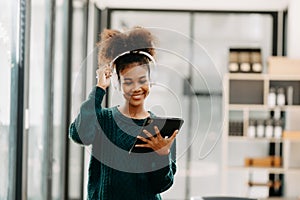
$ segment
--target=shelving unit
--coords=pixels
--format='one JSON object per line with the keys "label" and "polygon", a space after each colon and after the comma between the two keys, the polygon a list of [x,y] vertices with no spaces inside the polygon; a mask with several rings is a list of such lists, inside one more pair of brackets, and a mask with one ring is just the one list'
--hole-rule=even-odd
{"label": "shelving unit", "polygon": [[[269,178],[280,176],[281,186],[279,194],[280,197],[291,196],[299,197],[299,192],[290,190],[288,195],[286,188],[289,183],[295,184],[299,179],[300,175],[300,157],[294,148],[300,146],[300,139],[294,139],[282,137],[278,138],[273,137],[269,138],[263,137],[250,137],[247,135],[249,127],[249,120],[255,118],[264,120],[273,117],[271,113],[280,111],[280,116],[283,122],[283,131],[291,127],[285,127],[289,122],[285,115],[292,111],[300,114],[300,76],[292,75],[287,76],[283,75],[255,74],[250,74],[233,73],[224,75],[224,129],[222,142],[223,150],[223,177],[222,186],[224,195],[230,195],[250,197],[248,192],[250,187],[247,184],[252,174],[259,173],[265,173]],[[268,106],[268,95],[270,91],[270,87],[287,87],[288,85],[293,87],[292,105],[272,106]],[[281,166],[252,167],[246,166],[244,162],[246,157],[266,157],[275,152],[281,157]],[[233,133],[233,128],[229,126],[234,122],[239,125],[240,129]],[[240,191],[234,192],[238,189],[230,190],[230,188],[239,188]],[[294,175],[298,180],[292,180]],[[272,194],[269,188],[269,194]]]}

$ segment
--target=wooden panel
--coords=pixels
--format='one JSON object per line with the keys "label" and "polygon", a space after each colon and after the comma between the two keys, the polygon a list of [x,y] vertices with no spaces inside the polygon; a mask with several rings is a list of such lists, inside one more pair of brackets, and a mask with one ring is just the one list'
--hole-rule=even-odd
{"label": "wooden panel", "polygon": [[300,60],[298,59],[290,59],[286,57],[270,57],[268,60],[268,73],[274,75],[300,75]]}

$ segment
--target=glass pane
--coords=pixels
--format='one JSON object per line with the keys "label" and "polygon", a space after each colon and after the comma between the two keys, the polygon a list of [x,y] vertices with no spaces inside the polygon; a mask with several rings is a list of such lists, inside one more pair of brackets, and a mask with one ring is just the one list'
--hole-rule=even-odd
{"label": "glass pane", "polygon": [[0,1],[0,6],[1,10],[0,15],[0,72],[0,92],[1,96],[0,105],[0,163],[1,161],[0,170],[0,199],[8,199],[9,175],[9,170],[14,168],[9,166],[9,138],[10,114],[10,110],[11,74],[11,65],[12,67],[11,58],[12,60],[11,51],[11,46],[12,38],[11,30],[13,29],[12,20],[12,13],[11,15],[12,7],[12,3],[9,1]]}
{"label": "glass pane", "polygon": [[44,108],[43,101],[44,103],[44,67],[45,37],[45,2],[38,0],[32,0],[31,14],[30,57],[29,101],[29,122],[28,145],[28,199],[33,200],[43,199],[42,182],[42,165],[44,152],[43,150],[44,146],[43,137],[43,121],[45,113],[43,112]]}
{"label": "glass pane", "polygon": [[[77,106],[86,99],[86,94],[85,90],[87,66],[81,63],[85,63],[86,53],[86,35],[87,29],[85,28],[87,23],[86,12],[86,4],[82,1],[73,1],[73,17],[72,46],[72,89],[72,117],[71,121],[73,121],[75,116],[74,113],[76,113]],[[69,158],[70,156],[70,161],[69,165],[72,166],[69,170],[69,199],[80,199],[84,189],[88,186],[85,185],[83,186],[83,152],[84,154],[83,147],[70,141],[70,151]]]}
{"label": "glass pane", "polygon": [[55,81],[53,87],[54,87],[53,92],[53,155],[52,178],[52,200],[60,200],[63,192],[63,180],[62,182],[64,176],[62,167],[63,167],[64,160],[62,160],[64,151],[64,145],[62,144],[64,141],[64,134],[61,134],[66,130],[63,130],[62,118],[63,114],[63,91],[63,48],[64,50],[63,43],[64,45],[63,38],[63,26],[64,18],[63,20],[64,15],[63,10],[63,1],[56,1],[55,20],[55,43],[54,48],[55,46],[54,77]]}

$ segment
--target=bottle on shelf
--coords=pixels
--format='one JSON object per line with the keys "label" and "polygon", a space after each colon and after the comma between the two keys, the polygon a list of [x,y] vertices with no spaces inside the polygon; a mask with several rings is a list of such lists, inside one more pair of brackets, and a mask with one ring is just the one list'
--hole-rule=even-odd
{"label": "bottle on shelf", "polygon": [[285,104],[285,92],[284,88],[280,87],[279,89],[278,87],[277,94],[277,105],[282,106],[286,105]]}
{"label": "bottle on shelf", "polygon": [[255,120],[254,119],[250,119],[249,122],[249,124],[247,136],[250,138],[254,138],[255,136]]}
{"label": "bottle on shelf", "polygon": [[239,72],[239,65],[238,60],[239,54],[238,56],[238,51],[237,51],[234,49],[230,49],[229,56],[229,63],[228,68],[230,73],[235,73]]}
{"label": "bottle on shelf", "polygon": [[282,127],[282,121],[281,119],[277,119],[276,121],[275,119],[274,126],[274,138],[279,139],[282,137],[282,130],[283,132]]}
{"label": "bottle on shelf", "polygon": [[282,112],[280,108],[278,107],[276,107],[273,111],[273,117],[275,120],[279,120],[281,118]]}
{"label": "bottle on shelf", "polygon": [[288,86],[287,89],[287,105],[293,105],[293,89],[294,91],[293,86]]}
{"label": "bottle on shelf", "polygon": [[239,64],[235,62],[230,62],[228,67],[230,72],[233,73],[237,73],[239,70]]}
{"label": "bottle on shelf", "polygon": [[262,73],[262,64],[260,63],[255,63],[253,64],[252,65],[252,71],[255,73]]}
{"label": "bottle on shelf", "polygon": [[251,72],[250,57],[250,52],[246,50],[245,51],[241,51],[240,50],[239,55],[240,71],[244,73],[248,73]]}
{"label": "bottle on shelf", "polygon": [[265,133],[265,137],[268,138],[272,138],[273,136],[273,121],[272,119],[268,119],[266,120]]}
{"label": "bottle on shelf", "polygon": [[273,107],[276,105],[276,89],[273,87],[272,86],[269,90],[268,99],[268,106]]}
{"label": "bottle on shelf", "polygon": [[260,119],[258,121],[257,119],[256,132],[256,136],[260,138],[264,137],[265,136],[264,129],[265,129],[264,124],[264,120]]}
{"label": "bottle on shelf", "polygon": [[253,49],[253,51],[251,53],[251,68],[253,73],[262,73],[263,68],[262,65],[261,50],[259,49]]}

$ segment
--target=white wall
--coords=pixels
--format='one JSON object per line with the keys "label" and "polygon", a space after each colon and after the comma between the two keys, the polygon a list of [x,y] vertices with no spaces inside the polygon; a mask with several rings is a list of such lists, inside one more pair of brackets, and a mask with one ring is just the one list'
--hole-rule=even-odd
{"label": "white wall", "polygon": [[300,25],[299,27],[300,21],[300,1],[298,0],[291,0],[289,1],[288,10],[288,20],[287,47],[287,53],[288,57],[296,59],[300,59]]}

